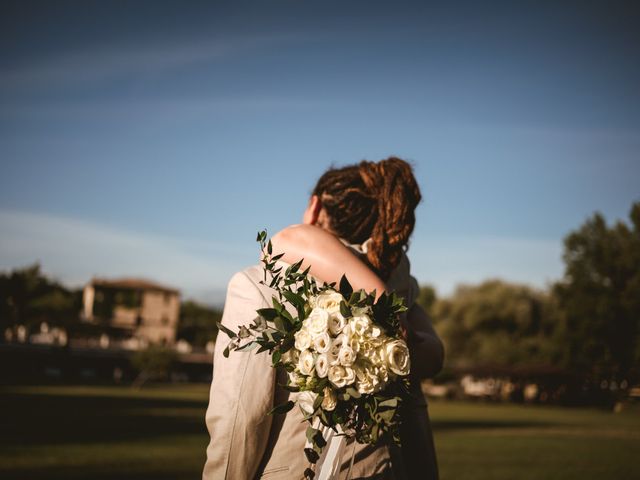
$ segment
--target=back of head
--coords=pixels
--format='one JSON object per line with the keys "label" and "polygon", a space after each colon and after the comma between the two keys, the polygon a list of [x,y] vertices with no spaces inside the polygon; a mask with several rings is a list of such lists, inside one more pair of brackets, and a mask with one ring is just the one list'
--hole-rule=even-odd
{"label": "back of head", "polygon": [[339,168],[331,168],[321,176],[312,194],[318,196],[329,220],[329,229],[349,242],[359,244],[370,238],[367,254],[368,261],[375,268],[382,278],[386,279],[401,259],[402,251],[406,246],[415,224],[415,209],[422,197],[410,164],[396,157],[391,157],[377,162],[363,161],[357,164]]}

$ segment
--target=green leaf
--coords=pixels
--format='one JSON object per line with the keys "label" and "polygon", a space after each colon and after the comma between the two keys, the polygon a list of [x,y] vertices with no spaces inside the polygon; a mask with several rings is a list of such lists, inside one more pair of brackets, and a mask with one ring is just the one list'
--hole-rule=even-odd
{"label": "green leaf", "polygon": [[238,337],[242,339],[247,338],[248,338],[252,335],[251,334],[249,330],[246,326],[240,326],[240,328],[238,332]]}
{"label": "green leaf", "polygon": [[396,397],[383,401],[378,404],[378,408],[393,408],[397,407],[398,403],[398,399],[399,398]]}
{"label": "green leaf", "polygon": [[341,276],[339,290],[342,295],[346,298],[349,298],[352,292],[353,292],[353,288],[349,282],[345,274]]}
{"label": "green leaf", "polygon": [[324,396],[320,394],[319,394],[314,401],[313,405],[313,409],[314,411],[318,409],[322,403]]}
{"label": "green leaf", "polygon": [[245,344],[237,348],[236,347],[236,351],[249,351],[253,350],[259,346],[258,342],[253,341]]}
{"label": "green leaf", "polygon": [[275,350],[272,355],[272,363],[274,366],[280,362],[282,354],[281,353],[279,350]]}
{"label": "green leaf", "polygon": [[286,334],[287,330],[285,323],[285,320],[280,316],[279,316],[274,319],[274,324],[277,330],[282,332]]}
{"label": "green leaf", "polygon": [[272,297],[272,303],[274,308],[278,313],[279,314],[284,309],[283,305],[274,297]]}
{"label": "green leaf", "polygon": [[287,290],[284,290],[282,293],[287,300],[297,308],[304,307],[305,301],[303,297]]}
{"label": "green leaf", "polygon": [[281,385],[279,384],[280,387],[290,392],[298,392],[300,391],[300,387],[293,385]]}
{"label": "green leaf", "polygon": [[326,446],[327,443],[323,436],[321,431],[317,430],[316,429],[316,433],[313,435],[312,440],[313,444],[317,446],[321,449],[325,446]]}
{"label": "green leaf", "polygon": [[315,464],[319,458],[319,455],[314,449],[310,448],[305,448],[304,451],[305,454],[307,459],[310,463]]}
{"label": "green leaf", "polygon": [[271,410],[267,413],[268,415],[279,414],[284,414],[291,410],[295,405],[295,402],[294,402],[290,400],[285,403],[278,405]]}
{"label": "green leaf", "polygon": [[278,314],[277,310],[273,308],[262,308],[257,310],[257,313],[263,318],[268,321],[272,321]]}
{"label": "green leaf", "polygon": [[320,430],[316,429],[312,426],[308,426],[306,430],[306,436],[307,440],[311,443],[313,441],[313,437],[314,437],[316,433],[320,432]]}
{"label": "green leaf", "polygon": [[352,316],[352,311],[344,301],[340,301],[340,313],[341,313],[343,317],[348,318]]}
{"label": "green leaf", "polygon": [[219,321],[217,321],[216,324],[219,329],[220,330],[224,332],[229,338],[233,338],[237,337],[236,333],[235,333],[225,326]]}
{"label": "green leaf", "polygon": [[230,350],[230,345],[227,345],[223,352],[223,356],[226,358],[230,357],[229,356]]}
{"label": "green leaf", "polygon": [[348,387],[346,390],[346,393],[350,395],[351,397],[356,398],[356,399],[361,397],[361,396],[360,392],[356,389],[352,387]]}

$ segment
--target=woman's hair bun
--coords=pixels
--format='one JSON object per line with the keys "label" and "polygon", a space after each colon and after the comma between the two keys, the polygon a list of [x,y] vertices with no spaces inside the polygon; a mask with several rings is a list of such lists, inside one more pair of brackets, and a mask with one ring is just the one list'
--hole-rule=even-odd
{"label": "woman's hair bun", "polygon": [[321,198],[322,205],[328,215],[331,229],[338,235],[353,243],[362,243],[371,237],[367,251],[367,259],[385,280],[399,262],[403,248],[407,245],[415,224],[414,210],[422,198],[410,164],[395,156],[377,162],[363,161],[358,164],[339,168],[331,168],[320,178],[313,193]]}

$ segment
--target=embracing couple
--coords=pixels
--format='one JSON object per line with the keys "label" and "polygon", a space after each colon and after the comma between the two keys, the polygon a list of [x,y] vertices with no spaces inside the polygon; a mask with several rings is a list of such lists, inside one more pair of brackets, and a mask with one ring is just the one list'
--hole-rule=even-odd
{"label": "embracing couple", "polygon": [[[337,479],[438,479],[437,465],[426,403],[420,389],[420,380],[434,375],[441,369],[444,355],[442,344],[423,309],[416,302],[419,290],[416,280],[412,277],[405,252],[415,223],[414,211],[422,197],[410,165],[401,159],[392,157],[378,162],[363,161],[358,164],[329,169],[318,180],[304,213],[302,224],[286,228],[272,238],[274,253],[285,252],[280,261],[284,266],[304,258],[303,269],[310,265],[310,274],[320,281],[337,283],[344,273],[355,289],[395,291],[403,297],[408,310],[402,321],[403,332],[409,347],[411,363],[411,399],[402,404],[401,446],[390,444],[362,445],[349,438],[339,452]],[[210,435],[203,480],[232,479],[300,479],[309,464],[303,452],[307,423],[297,407],[282,415],[267,415],[274,406],[296,398],[297,394],[280,387],[286,383],[286,372],[272,368],[269,352],[222,355],[229,339],[221,333],[217,340],[214,356],[214,370],[206,422]],[[264,272],[259,264],[235,274],[229,282],[222,324],[234,331],[257,318],[256,310],[271,306],[272,289],[260,283]]]}

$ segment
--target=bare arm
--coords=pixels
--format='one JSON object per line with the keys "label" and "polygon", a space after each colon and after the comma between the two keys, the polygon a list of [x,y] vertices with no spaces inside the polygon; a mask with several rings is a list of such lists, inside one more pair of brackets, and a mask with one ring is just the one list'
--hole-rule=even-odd
{"label": "bare arm", "polygon": [[[377,275],[334,235],[319,227],[302,224],[288,227],[277,233],[272,239],[274,253],[285,252],[283,260],[289,264],[304,258],[303,267],[311,266],[311,274],[326,282],[338,282],[344,272],[355,289],[376,290],[378,295],[387,290],[387,286]],[[429,317],[421,306],[414,304],[407,313],[404,324],[406,338],[411,352],[412,370],[415,376],[421,379],[433,377],[442,369],[444,357],[444,346],[433,328]]]}
{"label": "bare arm", "polygon": [[334,235],[321,228],[311,225],[301,224],[285,228],[272,237],[272,241],[275,253],[286,252],[282,259],[289,264],[304,258],[303,269],[311,264],[311,273],[316,277],[328,283],[339,282],[342,274],[346,274],[350,282],[355,289],[374,290],[379,294],[386,290],[386,285],[366,264],[361,261]]}

